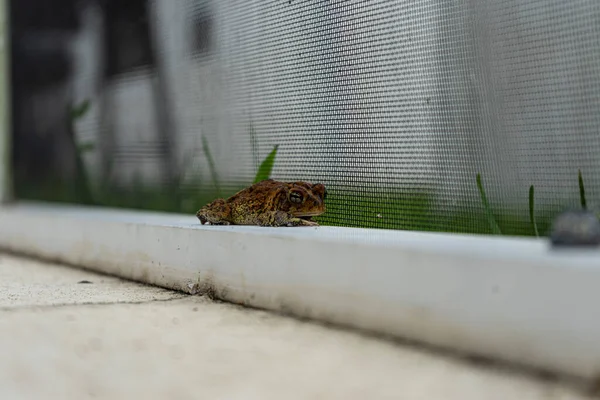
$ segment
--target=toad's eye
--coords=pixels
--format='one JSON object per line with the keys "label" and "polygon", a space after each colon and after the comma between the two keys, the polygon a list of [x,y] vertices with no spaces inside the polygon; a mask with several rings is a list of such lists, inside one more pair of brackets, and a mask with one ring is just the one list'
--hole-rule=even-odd
{"label": "toad's eye", "polygon": [[302,196],[300,193],[296,192],[292,192],[289,197],[291,202],[296,203],[302,203]]}

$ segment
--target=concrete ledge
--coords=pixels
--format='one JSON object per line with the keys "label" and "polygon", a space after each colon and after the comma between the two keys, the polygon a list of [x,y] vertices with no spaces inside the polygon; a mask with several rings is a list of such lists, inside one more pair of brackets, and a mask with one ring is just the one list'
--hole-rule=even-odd
{"label": "concrete ledge", "polygon": [[539,240],[327,227],[309,228],[277,228],[201,226],[193,216],[29,203],[0,207],[0,248],[69,263],[134,280],[189,292],[208,292],[224,300],[416,340],[457,350],[547,369],[556,372],[594,380],[600,372],[600,319],[596,317],[600,296],[600,251],[551,251],[545,241]]}

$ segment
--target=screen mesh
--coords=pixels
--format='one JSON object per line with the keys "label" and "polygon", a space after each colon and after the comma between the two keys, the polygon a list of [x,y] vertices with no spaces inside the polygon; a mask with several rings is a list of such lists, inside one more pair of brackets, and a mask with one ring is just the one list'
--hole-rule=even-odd
{"label": "screen mesh", "polygon": [[[88,0],[15,0],[11,2],[13,86],[14,165],[18,197],[193,213],[208,201],[229,196],[252,183],[265,157],[277,149],[270,176],[276,180],[322,182],[328,187],[327,212],[317,220],[328,225],[482,233],[492,233],[492,217],[504,234],[533,235],[528,195],[533,184],[536,221],[541,233],[546,233],[552,217],[562,209],[580,207],[579,170],[583,178],[588,206],[593,208],[599,193],[600,107],[600,1],[565,2],[561,0],[400,1],[198,0]],[[477,181],[478,173],[490,207],[485,207]]]}

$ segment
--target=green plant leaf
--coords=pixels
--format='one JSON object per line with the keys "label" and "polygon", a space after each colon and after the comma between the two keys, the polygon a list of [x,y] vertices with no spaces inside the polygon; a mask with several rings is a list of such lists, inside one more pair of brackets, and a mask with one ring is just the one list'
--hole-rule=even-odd
{"label": "green plant leaf", "polygon": [[534,210],[534,187],[535,186],[531,185],[529,191],[529,207],[530,221],[534,231],[536,237],[539,237],[539,234],[537,226],[535,219]]}
{"label": "green plant leaf", "polygon": [[72,121],[75,121],[83,117],[88,111],[91,105],[90,101],[86,99],[78,105],[74,106],[71,106],[70,111],[70,116]]}
{"label": "green plant leaf", "polygon": [[588,209],[587,208],[584,185],[581,170],[578,170],[578,180],[579,184],[580,200],[581,205],[584,210]]}
{"label": "green plant leaf", "polygon": [[92,142],[84,142],[78,145],[78,150],[80,154],[87,153],[85,152],[93,151],[95,148],[95,144]]}
{"label": "green plant leaf", "polygon": [[258,168],[259,164],[258,158],[259,160],[258,148],[256,132],[254,125],[251,120],[249,127],[249,132],[251,145],[251,149],[253,158],[254,166],[256,168]]}
{"label": "green plant leaf", "polygon": [[270,178],[271,173],[273,168],[278,148],[278,145],[275,145],[273,149],[262,162],[259,167],[253,183],[256,183]]}
{"label": "green plant leaf", "polygon": [[209,165],[209,168],[213,182],[213,183],[218,194],[220,195],[221,192],[216,169],[215,163],[206,138],[203,134],[201,138],[203,151]]}
{"label": "green plant leaf", "polygon": [[501,230],[496,221],[491,210],[490,206],[481,181],[481,177],[479,172],[476,177],[477,184],[481,197],[482,202],[487,215],[488,220],[491,229],[494,234],[502,234]]}

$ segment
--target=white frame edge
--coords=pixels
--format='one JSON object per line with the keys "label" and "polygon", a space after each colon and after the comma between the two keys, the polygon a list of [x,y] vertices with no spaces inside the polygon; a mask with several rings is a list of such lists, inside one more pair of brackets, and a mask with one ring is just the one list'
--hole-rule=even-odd
{"label": "white frame edge", "polygon": [[21,202],[0,207],[0,248],[72,264],[142,282],[185,291],[210,291],[223,300],[420,341],[474,354],[515,362],[588,379],[595,379],[600,372],[600,319],[596,313],[600,302],[600,250],[552,251],[544,240],[329,227],[307,228],[271,228],[228,226],[201,226],[194,216]]}

